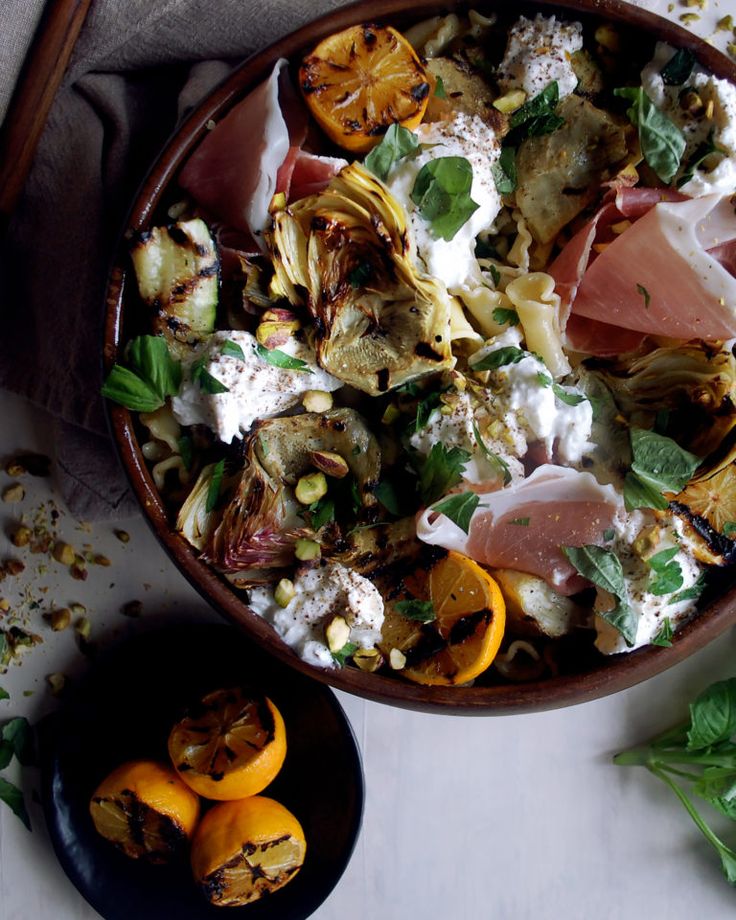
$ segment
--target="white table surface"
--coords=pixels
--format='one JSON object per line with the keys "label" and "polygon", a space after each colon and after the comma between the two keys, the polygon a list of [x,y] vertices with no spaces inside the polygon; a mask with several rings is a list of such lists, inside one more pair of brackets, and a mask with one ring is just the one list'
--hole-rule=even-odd
{"label": "white table surface", "polygon": [[[554,712],[502,718],[462,718],[411,713],[338,694],[356,732],[363,755],[367,790],[363,828],[353,858],[339,885],[313,917],[397,920],[420,917],[430,920],[619,920],[623,918],[720,920],[736,911],[736,892],[723,881],[717,859],[668,790],[642,769],[613,767],[611,753],[646,738],[685,716],[687,700],[714,680],[736,675],[736,635],[731,631],[692,658],[649,682],[603,700]],[[79,677],[87,666],[70,630],[54,635],[41,618],[42,610],[81,601],[92,619],[92,638],[105,642],[168,619],[217,619],[215,615],[172,566],[140,517],[114,524],[131,534],[127,546],[115,539],[113,524],[95,525],[88,531],[68,515],[61,516],[61,532],[76,547],[88,543],[111,559],[111,568],[91,566],[88,581],[72,581],[62,567],[50,561],[45,572],[38,572],[39,558],[10,546],[6,533],[23,513],[31,515],[53,496],[53,482],[24,476],[27,496],[21,505],[0,504],[0,559],[18,555],[29,563],[23,575],[0,583],[0,597],[40,606],[30,613],[32,625],[45,641],[0,679],[11,699],[0,703],[0,722],[20,714],[34,721],[57,705],[44,680],[52,671]],[[21,774],[34,830],[29,834],[9,809],[0,806],[0,920],[86,920],[97,916],[67,879],[54,857],[38,805],[31,800],[39,778],[32,768]],[[20,399],[0,394],[0,458],[20,449],[51,452],[44,416]],[[736,12],[736,0],[711,1],[695,30],[711,36],[717,17]],[[135,598],[144,602],[143,618],[136,622],[120,615],[120,605]],[[640,0],[640,4],[667,15],[668,2]],[[15,764],[3,773],[10,780],[22,781]],[[694,11],[680,3],[668,15]],[[735,826],[722,829],[736,845]],[[0,490],[12,480],[0,471]],[[727,37],[722,33],[713,40],[723,48]]]}

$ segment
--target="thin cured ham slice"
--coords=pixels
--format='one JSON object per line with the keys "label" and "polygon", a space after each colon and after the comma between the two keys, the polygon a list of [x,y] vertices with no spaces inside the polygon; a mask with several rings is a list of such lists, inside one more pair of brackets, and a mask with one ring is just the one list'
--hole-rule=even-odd
{"label": "thin cured ham slice", "polygon": [[278,171],[276,191],[285,193],[288,201],[295,201],[307,196],[321,192],[329,183],[332,178],[344,167],[348,165],[346,159],[321,156],[307,152],[297,147],[291,147],[286,159]]}
{"label": "thin cured ham slice", "polygon": [[[563,304],[562,324],[572,315],[567,341],[570,348],[604,356],[636,347],[646,333],[683,339],[698,338],[710,339],[729,338],[736,335],[736,279],[733,274],[736,233],[736,215],[729,198],[715,195],[692,200],[673,190],[623,188],[618,190],[585,227],[571,240],[550,268]],[[632,221],[631,226],[617,234],[613,225],[622,220]],[[612,327],[629,331],[628,335],[614,336]],[[593,246],[604,242],[599,253]]]}
{"label": "thin cured ham slice", "polygon": [[621,498],[612,486],[599,484],[592,474],[550,464],[546,464],[537,468],[528,478],[501,490],[480,495],[480,503],[471,520],[468,535],[449,518],[429,508],[420,513],[417,519],[417,536],[424,542],[460,552],[489,567],[512,569],[540,576],[560,594],[573,594],[588,586],[588,582],[581,578],[562,552],[561,546],[602,545],[605,541],[604,532],[611,528],[614,518],[622,508]]}

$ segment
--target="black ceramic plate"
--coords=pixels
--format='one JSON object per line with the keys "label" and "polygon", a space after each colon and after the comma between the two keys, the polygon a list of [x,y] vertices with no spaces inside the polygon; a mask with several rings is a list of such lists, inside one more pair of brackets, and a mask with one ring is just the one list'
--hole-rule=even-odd
{"label": "black ceramic plate", "polygon": [[[62,866],[79,891],[106,920],[160,920],[165,916],[185,920],[230,916],[259,920],[301,920],[313,913],[334,888],[348,864],[361,824],[364,790],[361,758],[349,723],[332,691],[266,656],[232,627],[194,624],[142,635],[99,660],[87,681],[61,711],[44,724],[41,741],[43,805],[51,839]],[[210,906],[194,886],[187,863],[173,867],[149,866],[129,859],[97,835],[88,813],[89,797],[100,780],[120,762],[140,757],[167,759],[166,745],[169,729],[184,707],[211,689],[240,683],[251,684],[265,691],[281,711],[287,727],[287,756],[280,774],[264,792],[289,808],[304,826],[308,852],[302,870],[287,886],[262,900],[240,908],[223,909]]]}

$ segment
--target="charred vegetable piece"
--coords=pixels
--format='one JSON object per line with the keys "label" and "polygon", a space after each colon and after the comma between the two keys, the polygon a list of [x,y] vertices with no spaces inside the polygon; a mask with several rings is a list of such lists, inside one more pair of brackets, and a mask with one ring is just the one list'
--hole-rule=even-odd
{"label": "charred vegetable piece", "polygon": [[214,329],[218,300],[219,278],[219,263],[214,241],[205,223],[199,218],[163,227],[157,227],[139,236],[130,250],[141,297],[154,312],[153,328],[156,333],[162,333],[171,344],[185,347],[193,344]]}
{"label": "charred vegetable piece", "polygon": [[274,214],[274,228],[268,239],[275,265],[275,286],[294,304],[306,303],[315,320],[315,345],[319,364],[332,375],[373,397],[421,376],[452,368],[455,362],[450,346],[450,298],[442,283],[417,271],[410,256],[405,211],[377,178],[356,162],[341,171],[324,192],[301,200]]}
{"label": "charred vegetable piece", "polygon": [[580,97],[571,94],[558,105],[557,113],[566,123],[553,133],[528,139],[521,144],[517,157],[517,203],[535,238],[542,243],[548,243],[593,200],[607,171],[627,155],[625,128],[615,122],[611,116]]}
{"label": "charred vegetable piece", "polygon": [[481,74],[466,61],[445,57],[438,57],[427,60],[427,70],[434,76],[435,80],[440,80],[444,93],[444,97],[431,96],[425,119],[430,121],[448,117],[457,112],[478,116],[494,128],[498,136],[505,134],[508,126],[506,117],[493,106],[494,94],[490,86]]}

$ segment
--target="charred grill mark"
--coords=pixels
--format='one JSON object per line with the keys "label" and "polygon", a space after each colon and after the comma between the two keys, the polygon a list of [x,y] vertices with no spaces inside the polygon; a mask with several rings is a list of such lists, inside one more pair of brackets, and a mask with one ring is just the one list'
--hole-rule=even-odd
{"label": "charred grill mark", "polygon": [[188,245],[191,243],[190,239],[184,231],[179,227],[175,226],[171,226],[166,229],[172,241],[180,245]]}
{"label": "charred grill mark", "polygon": [[419,357],[434,361],[442,361],[443,357],[436,352],[428,343],[420,342],[415,347],[415,354]]}
{"label": "charred grill mark", "polygon": [[195,246],[195,253],[201,257],[206,257],[210,252],[207,246],[198,242]]}
{"label": "charred grill mark", "polygon": [[369,136],[373,136],[372,137],[384,135],[388,129],[388,125],[382,124],[375,124],[370,127],[368,131]]}
{"label": "charred grill mark", "polygon": [[377,387],[379,391],[384,392],[388,390],[389,386],[390,372],[388,368],[382,368],[376,372],[377,382]]}
{"label": "charred grill mark", "polygon": [[375,33],[371,27],[364,27],[363,32],[363,40],[366,47],[370,49],[377,42],[377,37]]}
{"label": "charred grill mark", "polygon": [[668,504],[672,512],[689,523],[700,537],[705,541],[711,551],[722,558],[721,566],[736,561],[736,542],[721,534],[712,527],[706,519],[692,512],[687,505],[676,501],[672,501]]}
{"label": "charred grill mark", "polygon": [[428,82],[423,82],[411,88],[410,95],[415,102],[420,103],[428,96],[430,88]]}
{"label": "charred grill mark", "polygon": [[432,657],[446,648],[448,644],[446,640],[442,638],[435,628],[427,625],[422,625],[420,637],[416,644],[404,652],[406,659],[406,667],[413,667]]}
{"label": "charred grill mark", "polygon": [[324,217],[320,215],[315,215],[311,221],[310,228],[315,231],[319,232],[323,232],[327,230],[329,226],[329,221]]}
{"label": "charred grill mark", "polygon": [[562,191],[563,195],[574,196],[581,196],[587,193],[587,188],[565,187]]}
{"label": "charred grill mark", "polygon": [[210,277],[217,274],[219,269],[219,264],[216,262],[212,264],[201,269],[198,274],[198,277],[203,278]]}
{"label": "charred grill mark", "polygon": [[361,131],[362,126],[360,122],[355,119],[343,119],[343,125],[346,130],[357,132]]}
{"label": "charred grill mark", "polygon": [[461,643],[473,635],[481,623],[489,624],[492,619],[493,615],[490,610],[482,610],[461,618],[454,623],[450,631],[449,638],[449,644],[453,645]]}

